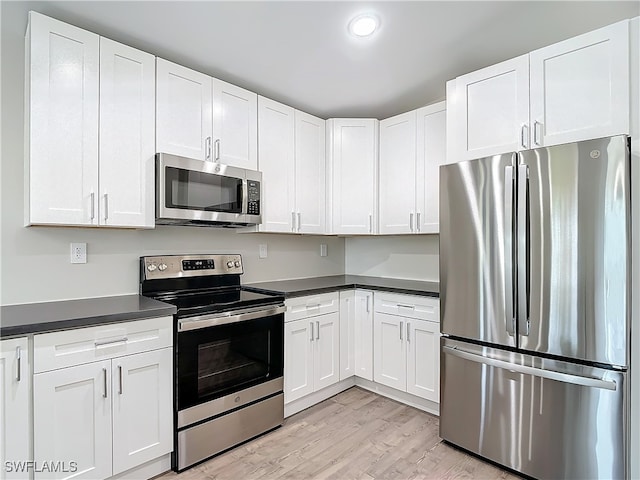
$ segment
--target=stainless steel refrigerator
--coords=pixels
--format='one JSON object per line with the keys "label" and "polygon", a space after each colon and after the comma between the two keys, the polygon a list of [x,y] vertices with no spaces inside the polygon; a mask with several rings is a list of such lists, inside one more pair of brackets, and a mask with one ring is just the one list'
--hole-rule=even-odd
{"label": "stainless steel refrigerator", "polygon": [[630,166],[628,137],[618,136],[507,154],[443,166],[440,170],[440,290],[441,312],[441,370],[440,436],[449,442],[515,470],[536,478],[614,479],[627,477],[627,434],[630,296]]}

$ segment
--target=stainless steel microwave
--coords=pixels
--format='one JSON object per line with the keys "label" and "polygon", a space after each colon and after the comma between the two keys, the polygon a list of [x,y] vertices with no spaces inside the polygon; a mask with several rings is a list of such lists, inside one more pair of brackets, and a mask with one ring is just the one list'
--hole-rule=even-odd
{"label": "stainless steel microwave", "polygon": [[156,224],[234,227],[241,227],[261,224],[261,172],[234,167],[214,162],[197,160],[159,152],[156,156]]}

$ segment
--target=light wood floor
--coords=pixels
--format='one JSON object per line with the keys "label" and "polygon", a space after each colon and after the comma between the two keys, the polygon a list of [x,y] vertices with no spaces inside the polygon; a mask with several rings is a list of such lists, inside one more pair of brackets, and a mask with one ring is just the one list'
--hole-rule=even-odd
{"label": "light wood floor", "polygon": [[172,472],[162,475],[161,480],[231,479],[236,480],[269,479],[446,479],[504,479],[515,480],[520,478],[443,443],[438,434],[438,418],[429,414],[354,386],[348,390],[287,419],[281,428],[231,450],[180,474]]}

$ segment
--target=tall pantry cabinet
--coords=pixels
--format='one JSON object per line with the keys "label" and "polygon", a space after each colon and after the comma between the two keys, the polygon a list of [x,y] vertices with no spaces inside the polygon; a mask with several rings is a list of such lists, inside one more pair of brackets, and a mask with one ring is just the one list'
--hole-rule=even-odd
{"label": "tall pantry cabinet", "polygon": [[26,81],[25,224],[154,228],[154,188],[153,181],[155,146],[154,137],[155,57],[151,55],[34,12],[30,12],[26,40]]}

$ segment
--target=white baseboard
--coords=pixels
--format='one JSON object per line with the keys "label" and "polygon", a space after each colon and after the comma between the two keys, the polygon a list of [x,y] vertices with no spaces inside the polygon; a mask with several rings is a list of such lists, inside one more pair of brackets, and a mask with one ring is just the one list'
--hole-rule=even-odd
{"label": "white baseboard", "polygon": [[171,468],[171,455],[170,453],[163,456],[117,475],[109,478],[109,480],[146,480],[160,475],[170,470]]}
{"label": "white baseboard", "polygon": [[284,405],[284,417],[286,418],[331,397],[355,385],[354,377],[350,377],[346,379],[330,386]]}
{"label": "white baseboard", "polygon": [[355,385],[365,389],[400,402],[424,411],[434,415],[439,416],[439,404],[422,398],[390,387],[358,377],[355,380]]}

